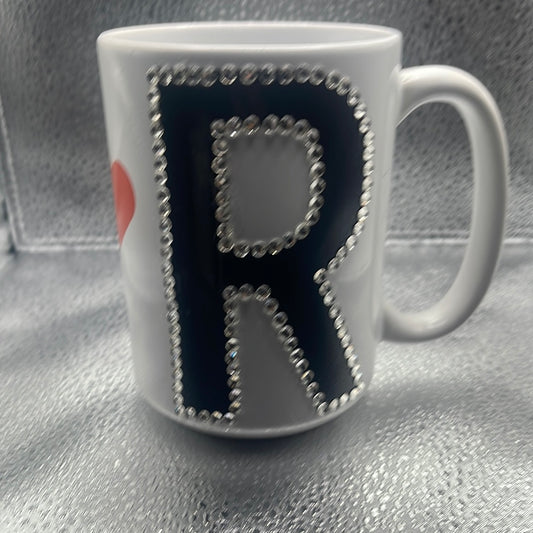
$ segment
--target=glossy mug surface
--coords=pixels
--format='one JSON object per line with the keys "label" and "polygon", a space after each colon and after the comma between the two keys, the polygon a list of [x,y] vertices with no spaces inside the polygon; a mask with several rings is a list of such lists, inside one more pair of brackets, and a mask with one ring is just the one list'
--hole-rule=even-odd
{"label": "glossy mug surface", "polygon": [[[312,23],[192,23],[123,28],[103,33],[98,40],[99,62],[135,373],[141,392],[156,409],[195,429],[221,435],[259,437],[288,434],[314,427],[338,415],[359,399],[371,380],[377,343],[384,337],[394,340],[422,340],[442,335],[460,324],[475,308],[489,284],[501,243],[506,186],[506,146],[500,117],[494,102],[480,83],[462,71],[443,66],[401,70],[401,34],[393,29],[365,25]],[[395,126],[413,108],[428,101],[448,101],[461,112],[472,141],[475,191],[471,238],[460,273],[447,295],[431,309],[419,314],[402,314],[382,301],[381,276]]]}

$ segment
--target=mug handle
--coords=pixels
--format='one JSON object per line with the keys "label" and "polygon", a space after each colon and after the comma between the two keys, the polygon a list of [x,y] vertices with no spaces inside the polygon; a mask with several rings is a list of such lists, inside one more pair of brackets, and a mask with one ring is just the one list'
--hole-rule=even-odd
{"label": "mug handle", "polygon": [[451,287],[441,300],[429,308],[420,312],[401,312],[386,301],[383,308],[383,339],[408,342],[429,340],[448,333],[464,322],[476,308],[487,290],[496,266],[503,238],[508,174],[508,157],[504,126],[497,105],[485,87],[473,76],[457,68],[436,65],[407,68],[400,72],[401,84],[400,122],[415,109],[425,103],[440,102],[452,104],[462,117],[469,137],[472,153],[474,176],[473,209],[468,244],[458,273]]}

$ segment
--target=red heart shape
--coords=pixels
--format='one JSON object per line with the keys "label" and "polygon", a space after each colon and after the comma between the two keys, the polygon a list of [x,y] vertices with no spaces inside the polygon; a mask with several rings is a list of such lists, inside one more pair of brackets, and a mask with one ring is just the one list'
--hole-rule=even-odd
{"label": "red heart shape", "polygon": [[135,200],[133,188],[128,174],[123,165],[117,159],[112,164],[111,171],[116,218],[118,233],[119,244],[121,244],[125,233],[133,217],[135,209]]}

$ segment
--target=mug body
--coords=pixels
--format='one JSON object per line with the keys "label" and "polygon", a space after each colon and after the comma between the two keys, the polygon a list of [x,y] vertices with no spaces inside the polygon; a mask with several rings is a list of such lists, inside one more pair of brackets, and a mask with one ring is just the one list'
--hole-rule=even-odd
{"label": "mug body", "polygon": [[355,403],[370,381],[382,325],[381,271],[395,125],[398,114],[401,35],[394,29],[362,25],[319,23],[191,23],[124,28],[103,33],[98,40],[99,65],[121,248],[121,260],[130,325],[135,375],[142,394],[160,412],[201,431],[230,436],[263,437],[293,433],[314,427],[336,416]]}

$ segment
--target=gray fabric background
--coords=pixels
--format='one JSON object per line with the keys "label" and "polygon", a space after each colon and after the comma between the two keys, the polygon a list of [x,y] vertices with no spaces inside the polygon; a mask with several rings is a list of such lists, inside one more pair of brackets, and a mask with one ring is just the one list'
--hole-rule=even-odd
{"label": "gray fabric background", "polygon": [[[0,531],[8,533],[44,532],[331,533],[444,533],[530,533],[533,529],[533,377],[531,372],[533,255],[531,246],[508,245],[498,275],[483,305],[466,324],[445,338],[419,345],[380,344],[375,377],[365,397],[353,409],[327,425],[296,437],[258,441],[213,439],[186,429],[154,412],[136,393],[129,354],[129,337],[116,252],[79,252],[18,255],[0,266],[0,406]],[[395,301],[417,307],[427,304],[447,285],[463,250],[461,246],[410,246],[402,244],[390,247],[386,290]]]}
{"label": "gray fabric background", "polygon": [[[206,2],[180,1],[120,1],[94,0],[81,2],[50,0],[43,2],[0,0],[0,95],[3,107],[3,174],[10,215],[18,247],[24,250],[55,246],[115,246],[115,231],[94,41],[101,31],[118,26],[154,22],[217,19],[284,19],[352,21],[383,24],[399,28],[404,34],[404,66],[434,63],[450,64],[470,71],[490,89],[501,108],[508,132],[511,150],[511,186],[508,237],[533,237],[532,133],[533,3],[529,0],[487,1],[439,0],[313,1],[217,0]],[[471,165],[466,136],[458,115],[445,106],[433,105],[418,111],[399,128],[390,227],[393,237],[464,237],[469,219]]]}

